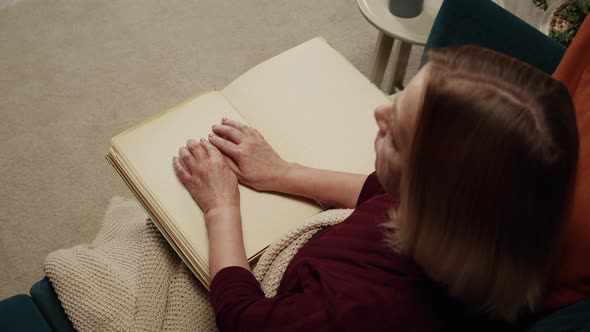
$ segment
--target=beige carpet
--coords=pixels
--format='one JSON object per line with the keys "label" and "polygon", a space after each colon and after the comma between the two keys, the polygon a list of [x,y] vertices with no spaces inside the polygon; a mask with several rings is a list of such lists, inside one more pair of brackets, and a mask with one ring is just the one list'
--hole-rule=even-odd
{"label": "beige carpet", "polygon": [[[364,74],[368,74],[377,32],[361,15],[354,0],[307,1],[282,0],[120,1],[78,1],[4,0],[0,12],[0,122],[1,155],[0,164],[0,299],[14,294],[26,292],[33,283],[43,277],[41,261],[50,251],[90,241],[95,236],[110,198],[115,195],[132,196],[104,158],[111,137],[130,126],[175,104],[195,93],[211,87],[222,87],[251,67],[278,53],[319,35],[323,36]],[[414,48],[407,77],[414,75],[422,49]]]}

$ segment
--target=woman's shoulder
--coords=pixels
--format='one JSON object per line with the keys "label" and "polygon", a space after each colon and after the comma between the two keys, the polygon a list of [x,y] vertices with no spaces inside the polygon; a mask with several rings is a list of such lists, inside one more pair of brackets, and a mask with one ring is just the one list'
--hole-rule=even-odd
{"label": "woman's shoulder", "polygon": [[352,286],[342,291],[336,296],[326,298],[326,304],[331,307],[329,316],[348,327],[352,326],[361,330],[440,331],[511,331],[510,325],[491,319],[484,313],[474,308],[461,304],[445,295],[440,286],[426,278],[415,278],[407,278],[402,282],[385,285],[366,285],[359,287]]}

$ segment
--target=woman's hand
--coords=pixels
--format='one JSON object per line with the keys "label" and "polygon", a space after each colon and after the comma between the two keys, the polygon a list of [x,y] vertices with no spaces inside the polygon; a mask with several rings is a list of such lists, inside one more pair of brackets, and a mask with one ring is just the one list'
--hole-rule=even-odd
{"label": "woman's hand", "polygon": [[239,209],[239,199],[238,180],[219,150],[204,139],[200,141],[189,140],[186,146],[180,148],[178,157],[173,157],[173,167],[178,177],[188,190],[193,198],[201,208],[205,214],[206,220],[209,220],[208,216],[217,212],[229,209]]}
{"label": "woman's hand", "polygon": [[173,157],[173,167],[178,177],[204,212],[209,242],[209,271],[212,279],[222,268],[230,266],[239,266],[249,270],[249,266],[244,248],[239,205],[239,194],[237,177],[228,165],[220,151],[206,140],[201,139],[201,141],[189,140],[185,147],[180,148],[179,153],[180,157]]}
{"label": "woman's hand", "polygon": [[289,164],[281,158],[260,133],[253,128],[234,121],[223,118],[220,125],[213,125],[212,129],[214,133],[209,135],[209,141],[223,153],[230,167],[238,177],[240,182],[253,188],[259,190],[277,190],[277,184],[287,171]]}

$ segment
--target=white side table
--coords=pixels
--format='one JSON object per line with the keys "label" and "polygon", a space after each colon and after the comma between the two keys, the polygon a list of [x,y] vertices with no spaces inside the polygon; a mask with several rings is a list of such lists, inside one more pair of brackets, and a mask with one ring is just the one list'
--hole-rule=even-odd
{"label": "white side table", "polygon": [[[431,30],[435,18],[442,4],[443,0],[424,0],[424,10],[418,17],[408,19],[397,17],[391,14],[388,7],[389,0],[356,0],[359,8],[366,19],[379,30],[379,34],[375,50],[373,63],[370,76],[370,80],[378,86],[381,86],[385,70],[390,57],[392,48],[395,40],[398,40],[394,54],[395,63],[393,69],[393,77],[391,87],[384,92],[390,94],[395,90],[402,90],[405,74],[412,45],[417,45],[424,46]],[[503,0],[491,0],[502,6],[503,6]]]}

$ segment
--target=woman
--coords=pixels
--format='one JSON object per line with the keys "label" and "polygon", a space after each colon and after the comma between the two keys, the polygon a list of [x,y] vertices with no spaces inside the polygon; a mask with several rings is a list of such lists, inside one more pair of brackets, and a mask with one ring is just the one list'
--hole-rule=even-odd
{"label": "woman", "polygon": [[[379,130],[375,142],[377,172],[369,176],[312,169],[282,160],[261,135],[251,128],[227,119],[214,126],[208,140],[189,141],[173,162],[176,173],[205,213],[210,244],[211,297],[219,328],[223,330],[462,330],[503,329],[537,304],[559,248],[560,236],[571,190],[577,157],[578,143],[572,102],[564,86],[531,66],[491,51],[473,47],[430,50],[428,62],[392,104],[380,106],[374,111]],[[335,207],[356,208],[347,220],[320,233],[303,246],[287,268],[275,297],[266,299],[249,270],[243,247],[237,181],[259,190],[281,192],[313,198]]]}

